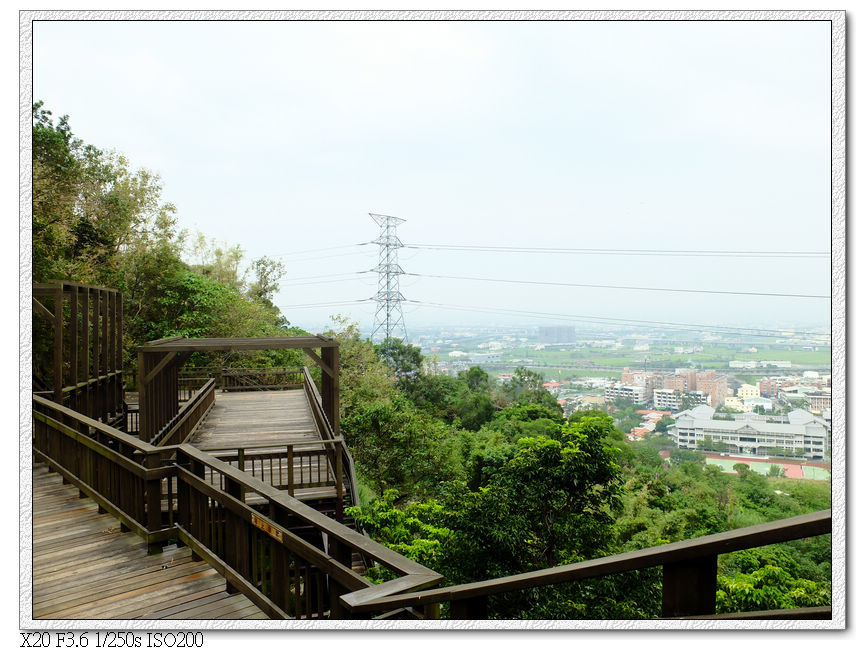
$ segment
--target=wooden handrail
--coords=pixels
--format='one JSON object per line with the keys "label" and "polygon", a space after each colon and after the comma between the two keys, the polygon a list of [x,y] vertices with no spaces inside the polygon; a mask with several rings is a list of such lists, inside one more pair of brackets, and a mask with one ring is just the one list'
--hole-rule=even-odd
{"label": "wooden handrail", "polygon": [[[161,447],[166,445],[181,444],[187,441],[195,431],[198,425],[212,406],[215,394],[215,379],[211,378],[204,385],[192,398],[188,400],[173,418],[158,432],[153,441],[154,446]],[[189,419],[198,411],[198,417],[197,421],[188,426],[188,431],[183,431]],[[179,431],[184,434],[181,440],[172,440]],[[201,406],[205,408],[204,413],[199,412]]]}
{"label": "wooden handrail", "polygon": [[55,410],[63,415],[73,419],[123,443],[143,453],[150,453],[159,451],[159,448],[136,437],[125,433],[115,428],[93,419],[60,404],[37,395],[33,395],[32,399],[35,403],[50,409]]}
{"label": "wooden handrail", "polygon": [[479,598],[524,589],[604,576],[657,566],[666,566],[685,561],[709,557],[714,558],[720,554],[823,534],[831,532],[831,510],[825,510],[781,520],[649,548],[516,575],[402,595],[376,597],[374,593],[366,590],[344,595],[341,602],[350,610],[357,613],[379,611],[408,607],[418,607],[435,603]]}
{"label": "wooden handrail", "polygon": [[[309,372],[308,368],[304,366],[304,389],[314,417],[322,438],[334,439],[333,429],[323,409],[321,396]],[[360,505],[359,497],[353,459],[346,444],[343,440],[341,447],[341,452],[344,468],[349,478],[349,493],[352,505]]]}
{"label": "wooden handrail", "polygon": [[177,446],[187,456],[212,469],[240,485],[248,492],[253,492],[289,512],[294,516],[332,538],[359,552],[367,555],[396,572],[404,575],[411,574],[420,574],[442,578],[439,574],[339,523],[300,501],[246,473],[188,444]]}

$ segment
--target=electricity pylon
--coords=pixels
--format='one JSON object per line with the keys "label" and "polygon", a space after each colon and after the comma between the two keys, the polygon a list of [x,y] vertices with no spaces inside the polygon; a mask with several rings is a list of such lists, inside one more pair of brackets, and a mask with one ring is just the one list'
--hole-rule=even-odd
{"label": "electricity pylon", "polygon": [[405,219],[384,215],[370,213],[371,218],[380,226],[380,234],[375,243],[379,243],[378,288],[375,298],[377,305],[372,336],[373,340],[380,331],[383,338],[397,337],[404,341],[407,337],[401,303],[405,299],[399,288],[399,276],[404,273],[398,262],[398,249],[404,245],[396,235],[396,227],[405,221]]}

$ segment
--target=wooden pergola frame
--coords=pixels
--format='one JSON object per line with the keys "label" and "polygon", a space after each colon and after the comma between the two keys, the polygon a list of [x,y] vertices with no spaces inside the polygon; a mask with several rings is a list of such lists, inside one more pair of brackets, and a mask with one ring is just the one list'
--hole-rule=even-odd
{"label": "wooden pergola frame", "polygon": [[65,281],[58,281],[54,283],[34,284],[32,300],[34,320],[37,316],[49,321],[53,329],[51,387],[44,395],[89,417],[106,422],[113,422],[124,417],[124,396],[122,374],[122,341],[123,327],[122,294],[115,290]]}
{"label": "wooden pergola frame", "polygon": [[188,339],[181,337],[172,337],[149,342],[138,348],[139,436],[144,441],[151,441],[164,425],[176,415],[180,408],[178,394],[178,370],[194,352],[231,352],[288,349],[300,349],[316,362],[322,371],[321,391],[322,407],[335,435],[339,435],[339,361],[338,342],[334,339],[319,335],[300,337],[236,338],[208,338]]}

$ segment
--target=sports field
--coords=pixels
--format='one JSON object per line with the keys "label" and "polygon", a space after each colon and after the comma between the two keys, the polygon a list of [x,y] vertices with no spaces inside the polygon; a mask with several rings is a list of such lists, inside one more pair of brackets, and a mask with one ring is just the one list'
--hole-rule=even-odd
{"label": "sports field", "polygon": [[815,480],[830,480],[830,472],[822,467],[792,463],[760,461],[737,457],[728,457],[706,456],[705,463],[719,466],[724,473],[735,473],[733,466],[739,463],[743,463],[749,466],[751,470],[759,474],[768,475],[771,465],[780,465],[785,471],[783,475],[787,478],[803,478]]}

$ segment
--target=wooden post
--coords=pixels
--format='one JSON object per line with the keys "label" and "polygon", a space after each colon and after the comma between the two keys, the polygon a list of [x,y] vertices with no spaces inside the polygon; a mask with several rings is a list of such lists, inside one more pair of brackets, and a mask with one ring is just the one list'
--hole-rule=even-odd
{"label": "wooden post", "polygon": [[336,493],[335,516],[336,521],[342,523],[344,519],[344,493],[343,470],[343,460],[341,450],[337,445],[333,445],[333,450],[335,457],[335,471]]}
{"label": "wooden post", "polygon": [[[146,481],[145,489],[146,495],[146,506],[147,510],[146,517],[146,526],[148,533],[154,533],[162,528],[161,496],[161,479],[152,479]],[[160,456],[157,454],[152,454],[145,457],[145,467],[150,468],[160,465]],[[148,544],[148,554],[155,554],[163,551],[163,547],[162,543]]]}
{"label": "wooden post", "polygon": [[[78,354],[79,350],[78,321],[79,317],[78,312],[78,285],[71,286],[70,307],[70,384],[75,387],[79,382],[79,369]],[[80,401],[80,392],[77,388],[73,391],[70,407],[77,411],[81,412]]]}
{"label": "wooden post", "polygon": [[[349,618],[349,611],[340,603],[340,596],[348,592],[348,589],[337,582],[331,574],[329,579],[330,613],[330,619],[342,619]],[[348,568],[351,568],[351,549],[338,541],[329,536],[328,541],[328,552],[331,558]]]}
{"label": "wooden post", "polygon": [[451,619],[458,620],[483,620],[488,618],[488,598],[484,596],[451,601]]}
{"label": "wooden post", "polygon": [[[244,577],[249,579],[251,575],[250,568],[250,548],[248,527],[240,523],[240,517],[233,514],[226,509],[225,548],[227,562]],[[245,502],[245,489],[243,485],[225,476],[225,492],[241,502]],[[235,594],[238,590],[226,580],[226,592]],[[229,527],[229,522],[233,520],[236,525]]]}
{"label": "wooden post", "polygon": [[717,556],[708,556],[663,565],[662,617],[669,618],[688,616],[713,615],[715,610],[717,583]]}
{"label": "wooden post", "polygon": [[[82,293],[82,327],[83,331],[82,342],[82,371],[81,375],[84,380],[89,380],[90,374],[90,289],[85,287]],[[91,388],[89,384],[84,390],[84,400],[82,412],[90,417],[91,413]]]}
{"label": "wooden post", "polygon": [[321,379],[322,389],[322,407],[330,423],[335,437],[339,435],[339,356],[338,347],[321,347],[321,361],[331,372],[323,371]]}
{"label": "wooden post", "polygon": [[287,481],[288,493],[290,496],[294,496],[294,462],[293,445],[287,445]]}
{"label": "wooden post", "polygon": [[59,404],[62,404],[63,387],[64,383],[63,378],[63,287],[62,283],[58,283],[55,293],[54,306],[54,355],[53,359],[54,365],[54,401]]}

